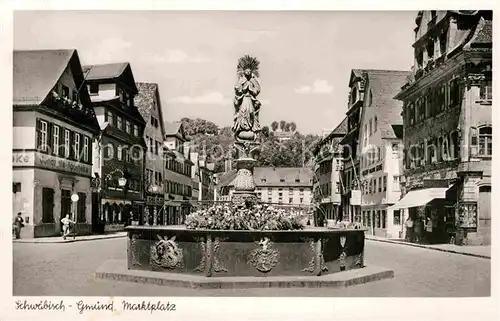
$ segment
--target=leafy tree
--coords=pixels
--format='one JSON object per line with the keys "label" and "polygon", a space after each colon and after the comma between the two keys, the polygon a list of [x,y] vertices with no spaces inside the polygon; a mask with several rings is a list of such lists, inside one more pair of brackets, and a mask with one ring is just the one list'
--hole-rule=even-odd
{"label": "leafy tree", "polygon": [[286,121],[282,120],[280,122],[280,129],[283,131],[284,130],[286,125]]}
{"label": "leafy tree", "polygon": [[268,126],[265,126],[263,127],[261,132],[264,137],[264,138],[268,138],[270,134],[270,130]]}
{"label": "leafy tree", "polygon": [[285,131],[288,132],[290,131],[290,125],[291,127],[290,123],[286,123],[285,127]]}
{"label": "leafy tree", "polygon": [[276,121],[273,121],[271,125],[272,131],[276,131],[278,129],[279,125],[280,124]]}
{"label": "leafy tree", "polygon": [[290,125],[290,128],[292,132],[295,132],[297,128],[297,126],[295,122],[292,122],[288,125]]}

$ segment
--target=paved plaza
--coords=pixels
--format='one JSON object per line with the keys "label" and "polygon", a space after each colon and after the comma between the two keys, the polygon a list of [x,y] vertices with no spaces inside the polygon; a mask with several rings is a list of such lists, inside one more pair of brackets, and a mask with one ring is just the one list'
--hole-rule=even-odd
{"label": "paved plaza", "polygon": [[393,269],[395,274],[395,278],[341,289],[322,288],[259,289],[217,290],[198,290],[192,289],[100,280],[94,278],[95,272],[103,261],[110,259],[126,259],[126,238],[116,238],[91,241],[87,242],[38,244],[34,243],[13,243],[14,278],[13,295],[40,296],[44,295],[57,296],[231,296],[284,296],[387,297],[393,296],[408,297],[465,297],[490,295],[490,281],[491,263],[489,259],[473,257],[421,248],[366,240],[365,263]]}

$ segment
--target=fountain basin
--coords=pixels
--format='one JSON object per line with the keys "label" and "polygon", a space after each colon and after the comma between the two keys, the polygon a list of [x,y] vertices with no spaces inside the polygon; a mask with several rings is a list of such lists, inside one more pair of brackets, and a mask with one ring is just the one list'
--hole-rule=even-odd
{"label": "fountain basin", "polygon": [[356,229],[340,229],[310,228],[302,230],[278,231],[218,230],[191,230],[181,226],[130,226],[126,228],[128,234],[127,257],[127,266],[129,270],[138,270],[195,275],[209,277],[224,277],[247,276],[254,277],[277,276],[317,276],[336,273],[346,270],[356,269],[364,267],[363,257],[364,253],[364,230]]}

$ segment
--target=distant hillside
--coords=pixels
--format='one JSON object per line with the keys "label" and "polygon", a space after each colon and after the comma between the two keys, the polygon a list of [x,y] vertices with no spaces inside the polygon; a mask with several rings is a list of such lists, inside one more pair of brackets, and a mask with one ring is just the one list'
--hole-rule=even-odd
{"label": "distant hillside", "polygon": [[[310,163],[311,157],[310,149],[320,137],[316,135],[303,135],[298,132],[294,122],[282,124],[282,131],[290,132],[289,139],[280,141],[274,134],[273,126],[264,126],[261,134],[262,146],[260,152],[256,158],[259,166],[292,167],[300,167],[304,164]],[[230,127],[223,127],[221,128],[214,123],[203,119],[196,119],[182,118],[185,132],[191,142],[192,150],[206,156],[208,161],[215,163],[215,171],[220,172],[224,171],[224,160],[232,157],[234,159],[236,156],[233,151],[234,138]]]}

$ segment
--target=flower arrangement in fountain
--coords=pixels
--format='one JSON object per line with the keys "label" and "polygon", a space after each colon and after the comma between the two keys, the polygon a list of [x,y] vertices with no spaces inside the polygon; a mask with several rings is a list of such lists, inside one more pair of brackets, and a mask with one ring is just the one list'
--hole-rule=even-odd
{"label": "flower arrangement in fountain", "polygon": [[234,230],[299,230],[304,228],[304,215],[294,211],[276,208],[272,206],[258,204],[250,208],[242,208],[232,204],[221,204],[219,205],[214,205],[208,208],[199,210],[190,214],[186,217],[185,224],[188,229]]}

